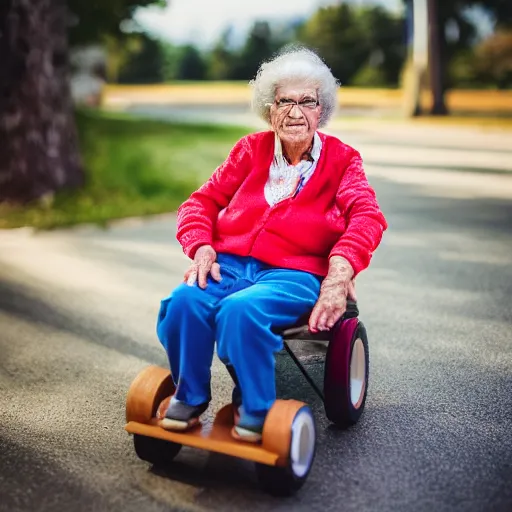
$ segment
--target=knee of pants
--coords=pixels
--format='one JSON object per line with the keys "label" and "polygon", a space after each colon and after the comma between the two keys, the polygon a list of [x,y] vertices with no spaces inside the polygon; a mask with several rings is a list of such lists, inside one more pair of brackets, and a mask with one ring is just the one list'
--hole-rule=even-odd
{"label": "knee of pants", "polygon": [[240,344],[244,344],[254,331],[255,324],[263,322],[263,316],[254,303],[232,295],[222,300],[216,315],[217,341],[217,353],[220,360],[226,364],[231,362],[230,353],[232,349]]}
{"label": "knee of pants", "polygon": [[193,318],[196,315],[200,314],[198,306],[199,296],[200,291],[197,287],[193,287],[183,284],[174,289],[170,296],[162,300],[161,303],[157,321],[157,333],[160,340],[162,342],[173,323],[181,323],[185,317]]}

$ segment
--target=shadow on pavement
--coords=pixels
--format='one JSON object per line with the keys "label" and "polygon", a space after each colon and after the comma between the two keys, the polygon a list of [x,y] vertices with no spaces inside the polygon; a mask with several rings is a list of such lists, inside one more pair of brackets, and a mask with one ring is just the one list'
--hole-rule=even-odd
{"label": "shadow on pavement", "polygon": [[106,329],[104,325],[96,322],[90,318],[80,317],[66,313],[44,300],[37,297],[28,288],[0,277],[0,311],[34,324],[42,324],[57,330],[74,334],[89,342],[114,350],[127,355],[131,355],[153,364],[168,365],[164,353],[160,348],[140,344],[135,340],[113,331]]}

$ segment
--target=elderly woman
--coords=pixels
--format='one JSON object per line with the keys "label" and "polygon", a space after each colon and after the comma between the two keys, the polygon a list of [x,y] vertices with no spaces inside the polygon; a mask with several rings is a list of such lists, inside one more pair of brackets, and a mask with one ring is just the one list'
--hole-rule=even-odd
{"label": "elderly woman", "polygon": [[261,66],[253,83],[253,104],[257,113],[270,124],[272,130],[248,135],[237,142],[224,162],[213,174],[177,211],[177,237],[185,252],[193,261],[185,276],[185,281],[162,301],[157,328],[159,338],[167,352],[177,390],[167,409],[160,411],[161,427],[172,430],[184,430],[197,424],[210,401],[210,371],[216,340],[218,356],[227,366],[236,383],[233,399],[240,398],[233,434],[236,439],[259,442],[266,415],[276,398],[274,354],[282,348],[282,338],[275,332],[296,322],[310,311],[309,328],[312,332],[330,330],[345,312],[347,296],[355,297],[353,284],[355,276],[367,267],[387,225],[365,176],[360,153],[336,138],[316,131],[327,123],[335,109],[338,83],[318,55],[303,49],[284,53]]}

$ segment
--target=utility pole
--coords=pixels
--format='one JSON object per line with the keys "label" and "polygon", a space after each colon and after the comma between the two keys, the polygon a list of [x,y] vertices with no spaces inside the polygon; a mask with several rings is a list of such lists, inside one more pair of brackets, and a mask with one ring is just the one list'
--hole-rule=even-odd
{"label": "utility pole", "polygon": [[427,0],[428,12],[429,42],[429,62],[430,84],[432,95],[432,102],[431,115],[445,115],[448,113],[444,99],[444,89],[441,62],[439,20],[437,4],[437,0]]}
{"label": "utility pole", "polygon": [[428,64],[428,19],[427,0],[407,0],[406,5],[406,20],[407,42],[408,54],[404,72],[404,105],[405,115],[409,117],[421,116],[423,113],[421,97],[424,88]]}

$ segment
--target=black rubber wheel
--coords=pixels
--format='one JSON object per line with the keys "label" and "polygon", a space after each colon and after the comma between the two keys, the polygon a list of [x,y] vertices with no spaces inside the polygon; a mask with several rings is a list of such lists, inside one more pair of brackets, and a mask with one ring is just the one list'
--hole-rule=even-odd
{"label": "black rubber wheel", "polygon": [[367,333],[363,323],[356,318],[351,318],[342,322],[337,328],[329,344],[325,362],[324,385],[324,402],[326,415],[330,421],[340,428],[346,428],[355,424],[363,412],[366,400],[369,380],[369,353]]}
{"label": "black rubber wheel", "polygon": [[171,442],[156,438],[149,437],[137,434],[133,434],[135,452],[139,458],[156,466],[164,466],[169,464],[177,455],[182,448],[181,444]]}
{"label": "black rubber wheel", "polygon": [[300,409],[295,418],[292,427],[292,438],[290,442],[290,456],[285,467],[280,467],[256,463],[256,471],[259,483],[262,489],[272,495],[281,497],[290,496],[297,492],[304,484],[310,472],[316,453],[316,428],[313,413],[307,406]]}
{"label": "black rubber wheel", "polygon": [[303,485],[306,479],[307,478],[297,478],[289,467],[278,467],[261,464],[256,464],[256,469],[258,481],[261,488],[266,492],[273,496],[284,497],[290,496],[296,493]]}

